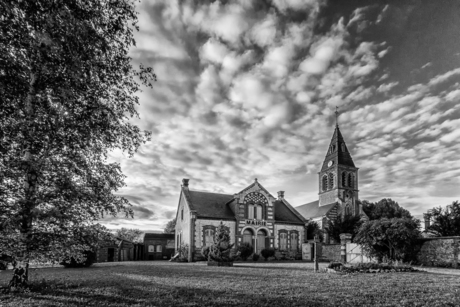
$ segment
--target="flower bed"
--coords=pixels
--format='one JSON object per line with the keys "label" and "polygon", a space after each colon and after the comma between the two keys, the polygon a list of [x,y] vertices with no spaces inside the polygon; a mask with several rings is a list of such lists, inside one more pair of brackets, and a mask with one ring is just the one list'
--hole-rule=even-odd
{"label": "flower bed", "polygon": [[349,265],[343,264],[339,262],[332,262],[327,267],[326,271],[330,272],[332,271],[346,273],[380,273],[403,272],[419,272],[419,270],[407,265],[394,265],[382,263],[361,263],[354,265]]}

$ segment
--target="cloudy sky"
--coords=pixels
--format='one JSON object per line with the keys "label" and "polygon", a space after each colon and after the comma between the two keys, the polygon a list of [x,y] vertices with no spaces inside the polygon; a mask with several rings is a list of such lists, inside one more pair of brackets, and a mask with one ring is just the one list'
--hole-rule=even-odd
{"label": "cloudy sky", "polygon": [[133,158],[114,151],[112,159],[120,163],[125,174],[127,187],[118,192],[130,199],[135,211],[135,219],[113,218],[103,221],[110,228],[128,227],[146,230],[161,230],[175,215],[182,178],[190,178],[190,189],[234,194],[252,183],[255,178],[274,195],[280,190],[286,191],[285,197],[292,205],[297,206],[317,199],[319,170],[332,135],[335,123],[335,106],[340,108],[339,124],[359,173],[360,198],[372,201],[391,197],[417,216],[433,206],[446,205],[460,198],[460,5],[460,1],[346,1],[284,0],[262,1],[143,1],[138,5],[140,30],[136,35],[137,47],[130,50],[134,66],[143,63],[153,67],[158,77],[153,89],[141,92],[140,119],[134,121],[142,128],[153,132],[152,141],[142,146]]}

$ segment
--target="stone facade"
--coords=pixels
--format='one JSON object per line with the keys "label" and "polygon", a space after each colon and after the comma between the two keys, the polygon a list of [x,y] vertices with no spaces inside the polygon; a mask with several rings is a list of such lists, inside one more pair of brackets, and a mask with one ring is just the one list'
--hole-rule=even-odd
{"label": "stone facade", "polygon": [[341,260],[341,244],[323,244],[322,247],[322,260],[332,261],[336,261],[340,262]]}
{"label": "stone facade", "polygon": [[256,179],[252,184],[238,193],[232,194],[223,194],[191,190],[188,185],[188,179],[184,179],[181,191],[176,218],[175,238],[176,242],[175,247],[177,251],[181,244],[187,244],[189,248],[188,260],[192,261],[200,258],[202,248],[212,244],[216,228],[221,223],[228,228],[231,241],[235,245],[235,249],[244,242],[252,244],[255,253],[259,253],[265,248],[276,248],[282,251],[297,254],[301,252],[301,244],[305,239],[305,219],[285,200],[283,191],[278,192],[278,198],[273,197]]}
{"label": "stone facade", "polygon": [[419,253],[417,258],[420,263],[424,265],[431,266],[447,266],[450,264],[454,267],[458,267],[458,263],[460,263],[460,237],[440,237],[438,238],[427,238],[423,239]]}
{"label": "stone facade", "polygon": [[235,243],[235,229],[236,221],[224,221],[205,219],[197,219],[195,222],[195,241],[194,243],[196,247],[196,251],[199,252],[204,245],[205,230],[209,228],[210,225],[214,229],[218,227],[221,222],[226,226],[227,226],[230,232],[230,239],[231,239],[230,243],[233,244]]}
{"label": "stone facade", "polygon": [[192,242],[191,243],[190,236],[190,227],[191,215],[190,208],[186,204],[185,197],[180,197],[180,199],[176,219],[175,235],[176,235],[175,241],[176,249],[182,244],[186,244],[190,246]]}

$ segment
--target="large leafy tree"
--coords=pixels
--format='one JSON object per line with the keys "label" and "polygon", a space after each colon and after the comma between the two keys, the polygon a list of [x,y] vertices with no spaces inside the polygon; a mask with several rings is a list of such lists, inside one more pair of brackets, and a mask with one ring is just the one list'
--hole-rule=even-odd
{"label": "large leafy tree", "polygon": [[370,220],[363,223],[355,237],[353,242],[360,244],[365,252],[371,257],[375,257],[381,261],[386,259],[393,260],[408,260],[413,253],[418,239],[420,236],[420,221],[409,218],[393,218],[391,219],[383,218],[376,220]]}
{"label": "large leafy tree", "polygon": [[124,239],[129,241],[139,243],[137,242],[142,242],[142,240],[141,236],[143,233],[141,230],[137,229],[130,228],[126,228],[122,227],[121,229],[117,229],[115,235],[119,238]]}
{"label": "large leafy tree", "polygon": [[437,236],[460,236],[460,204],[458,201],[454,201],[451,205],[445,208],[439,207],[431,209],[428,214],[427,214],[431,221],[431,225],[425,230]]}
{"label": "large leafy tree", "polygon": [[344,216],[339,216],[335,219],[328,222],[328,224],[325,229],[331,239],[332,238],[335,242],[340,242],[340,234],[345,233],[349,233],[352,235],[352,239],[354,238],[362,222],[361,217],[359,216],[346,215]]}
{"label": "large leafy tree", "polygon": [[175,218],[167,222],[165,229],[164,227],[164,233],[175,233],[176,219],[177,218]]}
{"label": "large leafy tree", "polygon": [[34,259],[58,260],[70,256],[77,256],[89,248],[105,230],[94,225],[105,214],[117,215],[120,211],[129,216],[133,214],[127,199],[114,195],[115,191],[124,185],[124,177],[118,164],[106,162],[109,150],[120,149],[132,156],[140,144],[149,139],[149,133],[140,131],[138,127],[129,122],[130,117],[137,116],[135,107],[138,102],[136,94],[142,85],[150,86],[155,76],[150,68],[133,69],[128,51],[134,43],[133,34],[138,20],[132,0],[32,0],[28,1],[0,1],[0,251],[12,257],[14,266],[10,287],[23,287],[27,285],[29,260]]}
{"label": "large leafy tree", "polygon": [[362,201],[363,210],[369,218],[371,220],[375,220],[383,218],[391,219],[392,218],[412,218],[412,217],[409,211],[403,208],[395,201],[389,198],[387,199],[383,199],[375,203],[366,201],[366,200]]}

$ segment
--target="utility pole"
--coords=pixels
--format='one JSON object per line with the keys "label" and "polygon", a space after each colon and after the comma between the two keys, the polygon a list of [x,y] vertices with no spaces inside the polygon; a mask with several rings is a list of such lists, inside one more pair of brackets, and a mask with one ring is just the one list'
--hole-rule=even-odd
{"label": "utility pole", "polygon": [[316,235],[314,237],[314,271],[317,272],[318,272],[319,268],[318,265],[318,261],[317,242],[319,241],[319,237],[320,236]]}

